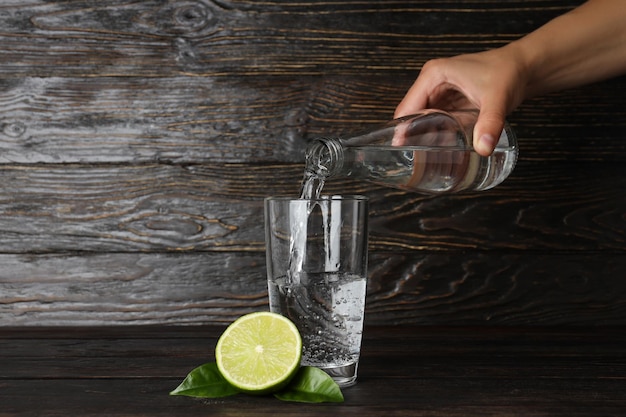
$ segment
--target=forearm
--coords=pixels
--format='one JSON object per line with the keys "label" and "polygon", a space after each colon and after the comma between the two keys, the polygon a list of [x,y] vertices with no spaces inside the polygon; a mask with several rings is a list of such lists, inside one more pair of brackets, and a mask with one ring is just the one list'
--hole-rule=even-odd
{"label": "forearm", "polygon": [[609,78],[626,72],[626,3],[622,0],[591,0],[576,9],[553,20],[529,35],[506,46],[513,59],[518,59],[525,70],[527,83],[525,99],[550,92],[574,87]]}

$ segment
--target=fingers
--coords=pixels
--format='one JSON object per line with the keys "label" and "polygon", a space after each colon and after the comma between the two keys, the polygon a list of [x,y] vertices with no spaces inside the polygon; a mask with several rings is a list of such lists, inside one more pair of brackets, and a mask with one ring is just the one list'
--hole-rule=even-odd
{"label": "fingers", "polygon": [[490,110],[483,107],[480,112],[473,133],[473,146],[477,153],[484,156],[489,156],[493,151],[499,139],[503,129],[504,128],[505,118],[503,114],[497,111]]}
{"label": "fingers", "polygon": [[419,76],[407,92],[405,96],[395,109],[394,118],[397,118],[416,113],[417,111],[425,109],[427,104],[427,94],[423,91],[422,80]]}
{"label": "fingers", "polygon": [[423,66],[417,78],[405,95],[403,99],[397,106],[394,114],[394,118],[400,117],[413,114],[421,110],[428,108],[435,92],[445,81],[443,73],[440,69],[440,63],[443,59],[427,61]]}

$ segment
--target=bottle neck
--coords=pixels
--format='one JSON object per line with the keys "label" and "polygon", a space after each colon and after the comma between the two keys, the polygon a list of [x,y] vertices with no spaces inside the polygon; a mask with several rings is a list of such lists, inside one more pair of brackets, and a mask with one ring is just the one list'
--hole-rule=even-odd
{"label": "bottle neck", "polygon": [[318,138],[309,144],[306,151],[306,171],[315,175],[320,178],[324,178],[336,176],[340,174],[342,170],[344,161],[344,148],[339,138]]}

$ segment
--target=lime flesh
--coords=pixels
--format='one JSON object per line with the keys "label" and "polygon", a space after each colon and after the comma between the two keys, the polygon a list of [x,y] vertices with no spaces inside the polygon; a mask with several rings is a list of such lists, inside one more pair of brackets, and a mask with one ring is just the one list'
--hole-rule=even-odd
{"label": "lime flesh", "polygon": [[278,314],[267,312],[258,312],[245,315],[234,321],[224,332],[219,339],[215,350],[217,366],[220,372],[229,383],[241,391],[256,394],[263,394],[277,391],[286,385],[299,369],[302,352],[302,341],[296,326],[288,319]]}

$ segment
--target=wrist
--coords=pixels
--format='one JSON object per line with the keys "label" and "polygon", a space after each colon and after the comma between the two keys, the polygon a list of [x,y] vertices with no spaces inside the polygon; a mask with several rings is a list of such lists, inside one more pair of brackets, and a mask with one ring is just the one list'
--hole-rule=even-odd
{"label": "wrist", "polygon": [[502,47],[504,57],[514,69],[516,72],[517,84],[516,89],[521,92],[522,97],[519,97],[522,101],[533,97],[542,93],[543,88],[541,84],[542,77],[539,73],[539,69],[544,68],[543,59],[540,53],[540,48],[533,47],[527,39],[523,38],[512,42]]}

